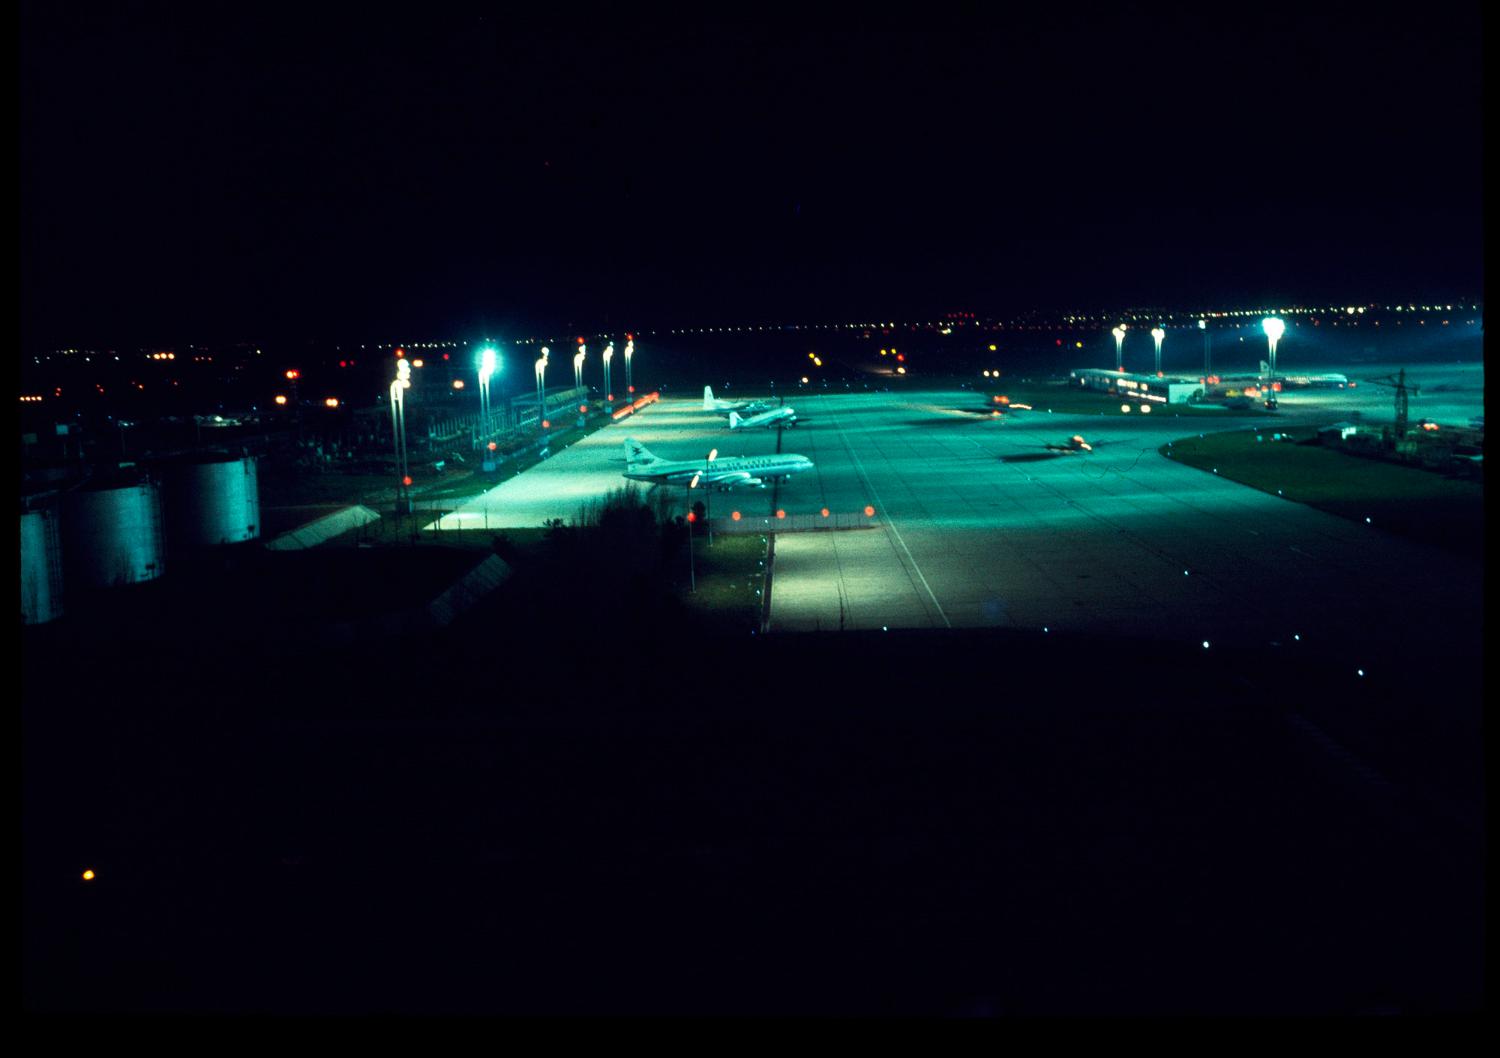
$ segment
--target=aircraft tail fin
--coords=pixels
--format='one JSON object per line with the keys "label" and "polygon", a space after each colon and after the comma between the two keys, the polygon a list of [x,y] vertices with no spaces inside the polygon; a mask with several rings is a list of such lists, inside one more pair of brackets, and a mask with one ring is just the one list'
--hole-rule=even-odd
{"label": "aircraft tail fin", "polygon": [[711,387],[706,385],[704,388],[704,399],[703,410],[707,411],[711,411],[715,409],[714,398]]}
{"label": "aircraft tail fin", "polygon": [[739,428],[742,421],[740,415],[735,411],[731,411],[729,415],[729,426],[732,431]]}
{"label": "aircraft tail fin", "polygon": [[662,460],[650,452],[643,443],[632,437],[624,441],[627,467],[654,464]]}

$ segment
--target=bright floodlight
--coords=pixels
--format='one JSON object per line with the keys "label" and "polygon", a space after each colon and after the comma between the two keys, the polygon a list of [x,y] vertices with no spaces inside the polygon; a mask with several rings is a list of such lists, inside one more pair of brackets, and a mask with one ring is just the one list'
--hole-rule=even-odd
{"label": "bright floodlight", "polygon": [[1202,319],[1198,319],[1198,326],[1200,330],[1206,329],[1206,320]]}
{"label": "bright floodlight", "polygon": [[1283,335],[1285,327],[1283,320],[1274,316],[1265,318],[1262,323],[1264,331],[1268,338],[1273,344],[1279,341],[1279,338]]}
{"label": "bright floodlight", "polygon": [[494,348],[487,346],[480,351],[479,368],[479,374],[483,380],[488,380],[496,370],[496,352]]}
{"label": "bright floodlight", "polygon": [[1165,331],[1161,328],[1157,327],[1150,332],[1153,339],[1159,342],[1163,340]]}
{"label": "bright floodlight", "polygon": [[1114,327],[1112,332],[1116,340],[1123,340],[1125,332],[1125,327],[1123,325]]}

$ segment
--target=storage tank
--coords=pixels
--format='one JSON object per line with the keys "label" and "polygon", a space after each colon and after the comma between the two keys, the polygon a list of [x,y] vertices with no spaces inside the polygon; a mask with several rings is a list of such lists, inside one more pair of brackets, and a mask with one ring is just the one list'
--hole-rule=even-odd
{"label": "storage tank", "polygon": [[78,489],[65,494],[61,518],[61,535],[66,574],[70,588],[110,587],[154,580],[164,573],[161,510],[157,486],[149,482],[130,485],[107,485]]}
{"label": "storage tank", "polygon": [[21,618],[23,624],[42,624],[60,617],[63,611],[62,558],[57,516],[54,510],[23,511],[20,516],[21,600]]}
{"label": "storage tank", "polygon": [[257,462],[254,457],[219,456],[181,461],[161,465],[168,546],[175,553],[250,541],[260,536],[260,509]]}

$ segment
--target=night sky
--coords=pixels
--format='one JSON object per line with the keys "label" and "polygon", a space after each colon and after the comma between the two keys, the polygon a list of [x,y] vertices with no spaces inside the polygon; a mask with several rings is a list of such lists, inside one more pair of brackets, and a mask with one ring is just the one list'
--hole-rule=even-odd
{"label": "night sky", "polygon": [[863,319],[962,309],[981,312],[1479,296],[1481,279],[1481,52],[1478,4],[1158,7],[1041,11],[914,26],[773,16],[711,26],[587,18],[518,21],[510,5],[421,5],[405,15],[377,6],[65,4],[24,3],[20,38],[23,343],[465,337],[691,325]]}

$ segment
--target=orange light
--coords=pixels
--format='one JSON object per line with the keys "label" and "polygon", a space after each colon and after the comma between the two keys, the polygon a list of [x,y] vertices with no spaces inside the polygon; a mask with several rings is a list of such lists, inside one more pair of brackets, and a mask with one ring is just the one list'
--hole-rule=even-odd
{"label": "orange light", "polygon": [[550,428],[550,420],[543,419],[542,424],[542,428],[546,429]]}
{"label": "orange light", "polygon": [[455,379],[453,382],[453,388],[456,390],[460,390],[466,387],[463,379]]}
{"label": "orange light", "polygon": [[297,380],[300,376],[300,372],[296,370],[289,370],[285,373],[285,377],[289,380]]}
{"label": "orange light", "polygon": [[738,522],[741,518],[741,513],[737,510],[732,512],[731,517],[732,520]]}
{"label": "orange light", "polygon": [[274,398],[274,402],[278,405],[285,405],[287,402],[287,397],[283,395],[276,395]]}
{"label": "orange light", "polygon": [[585,414],[589,407],[585,404],[581,404],[579,407],[580,414]]}
{"label": "orange light", "polygon": [[868,518],[874,516],[875,510],[872,505],[868,505],[864,508],[864,512]]}
{"label": "orange light", "polygon": [[783,519],[786,517],[786,513],[783,508],[776,511],[776,517],[779,519]]}
{"label": "orange light", "polygon": [[324,402],[326,407],[333,408],[337,408],[339,405],[339,400],[334,397],[328,397]]}
{"label": "orange light", "polygon": [[497,447],[497,443],[493,441],[490,441],[487,446],[489,451],[495,451]]}
{"label": "orange light", "polygon": [[409,486],[413,483],[413,479],[408,475],[403,477],[402,481],[403,485],[410,487]]}
{"label": "orange light", "polygon": [[395,351],[395,357],[398,359],[404,358],[405,354],[404,349],[398,347]]}
{"label": "orange light", "polygon": [[83,871],[81,876],[83,881],[92,881],[96,877],[95,872],[91,869],[87,869]]}
{"label": "orange light", "polygon": [[830,513],[828,508],[825,507],[821,509],[821,516],[825,518],[829,517]]}
{"label": "orange light", "polygon": [[415,368],[422,368],[424,365],[424,361],[419,358],[412,360],[412,366]]}

